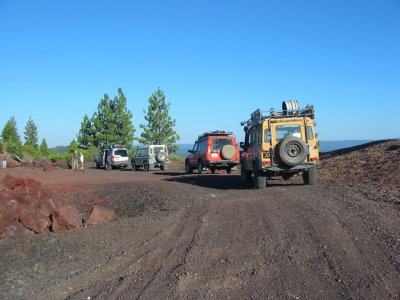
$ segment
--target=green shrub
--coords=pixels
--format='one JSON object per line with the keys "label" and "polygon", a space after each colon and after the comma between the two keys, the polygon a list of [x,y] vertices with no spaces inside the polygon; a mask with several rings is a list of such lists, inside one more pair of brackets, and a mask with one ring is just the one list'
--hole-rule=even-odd
{"label": "green shrub", "polygon": [[7,152],[14,155],[18,156],[20,158],[24,157],[23,156],[22,149],[22,145],[20,143],[12,141],[13,142],[9,142],[7,148]]}
{"label": "green shrub", "polygon": [[44,156],[40,150],[35,150],[34,155],[33,153],[33,158],[34,160],[38,160],[44,158]]}
{"label": "green shrub", "polygon": [[70,153],[62,153],[64,154],[57,153],[53,153],[55,154],[50,154],[48,158],[54,161],[59,160],[64,160],[69,162],[70,160]]}
{"label": "green shrub", "polygon": [[84,152],[81,153],[83,153],[85,157],[85,161],[94,161],[96,156],[100,154],[100,150],[97,147],[93,146],[89,146],[87,150],[83,150],[87,152],[87,154],[86,156]]}
{"label": "green shrub", "polygon": [[176,155],[177,154],[169,154],[168,156],[169,160],[174,162],[175,161],[182,161],[186,158],[185,157]]}
{"label": "green shrub", "polygon": [[26,144],[22,146],[22,151],[26,152],[31,155],[34,156],[36,151],[37,151],[33,145],[29,144]]}

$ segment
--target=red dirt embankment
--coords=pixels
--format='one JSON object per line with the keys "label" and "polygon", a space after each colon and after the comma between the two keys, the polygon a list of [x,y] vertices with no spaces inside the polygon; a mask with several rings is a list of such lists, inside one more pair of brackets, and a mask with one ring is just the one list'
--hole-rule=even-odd
{"label": "red dirt embankment", "polygon": [[321,161],[319,169],[319,183],[345,185],[365,190],[367,197],[370,192],[374,197],[382,200],[400,202],[400,140],[386,140],[384,141],[378,141],[357,146],[324,153],[321,156]]}

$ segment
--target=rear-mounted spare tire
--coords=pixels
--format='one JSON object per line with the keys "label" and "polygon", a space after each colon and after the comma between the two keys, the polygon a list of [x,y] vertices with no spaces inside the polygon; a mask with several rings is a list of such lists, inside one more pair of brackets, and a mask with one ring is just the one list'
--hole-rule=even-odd
{"label": "rear-mounted spare tire", "polygon": [[292,167],[297,165],[303,162],[307,155],[307,146],[305,142],[301,139],[297,137],[288,137],[283,139],[278,146],[278,150],[281,161],[288,166]]}
{"label": "rear-mounted spare tire", "polygon": [[156,158],[157,162],[162,163],[166,160],[166,153],[162,151],[160,151],[156,154]]}
{"label": "rear-mounted spare tire", "polygon": [[226,145],[221,148],[220,153],[223,159],[228,160],[230,160],[234,158],[236,154],[236,150],[234,146],[230,145]]}

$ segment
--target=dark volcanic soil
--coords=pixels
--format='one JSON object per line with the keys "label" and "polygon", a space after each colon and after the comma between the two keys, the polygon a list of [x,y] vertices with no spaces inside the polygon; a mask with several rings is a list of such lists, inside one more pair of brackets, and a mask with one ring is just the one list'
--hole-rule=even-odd
{"label": "dark volcanic soil", "polygon": [[[66,170],[42,172],[20,168],[6,171],[10,173],[27,173],[51,187],[60,198],[69,199],[83,211],[94,202],[115,209],[118,217],[116,221],[94,225],[62,233],[49,233],[12,241],[0,241],[0,299],[102,299],[138,299],[195,298],[274,299],[398,299],[400,295],[400,212],[398,203],[399,174],[390,168],[398,166],[397,140],[347,152],[326,155],[319,170],[320,180],[316,186],[303,186],[299,175],[290,181],[271,180],[266,190],[256,190],[240,183],[239,174],[221,174],[184,175],[182,169],[163,172],[135,172],[115,170],[109,172],[93,169],[77,172]],[[379,151],[393,157],[384,159],[385,167],[374,158],[367,166],[358,161]],[[352,167],[350,171],[344,172],[346,166]],[[375,180],[376,176],[386,180]],[[361,173],[353,172],[355,167]]]}

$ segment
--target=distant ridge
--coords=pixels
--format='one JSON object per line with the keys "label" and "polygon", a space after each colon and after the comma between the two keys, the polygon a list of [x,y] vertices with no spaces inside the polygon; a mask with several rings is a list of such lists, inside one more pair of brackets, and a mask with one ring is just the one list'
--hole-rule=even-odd
{"label": "distant ridge", "polygon": [[[321,141],[320,153],[321,152],[328,152],[357,146],[365,144],[372,143],[371,145],[382,142],[392,140],[400,139],[400,138],[395,138],[395,139],[373,140],[349,140],[325,141]],[[180,148],[177,152],[176,154],[179,156],[186,156],[188,152],[187,151],[193,148],[193,144],[178,144]]]}

